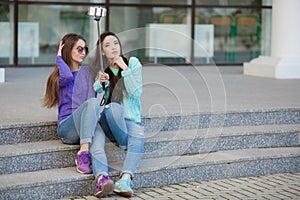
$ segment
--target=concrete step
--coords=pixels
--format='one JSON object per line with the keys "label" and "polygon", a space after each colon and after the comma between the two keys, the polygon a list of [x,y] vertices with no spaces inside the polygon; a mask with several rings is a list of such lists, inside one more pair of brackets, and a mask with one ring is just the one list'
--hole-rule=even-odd
{"label": "concrete step", "polygon": [[[290,109],[256,110],[213,112],[191,113],[184,113],[160,115],[144,115],[142,118],[142,123],[145,128],[145,133],[152,132],[179,130],[183,130],[207,128],[239,126],[253,126],[279,124],[300,124],[300,108],[288,108]],[[5,144],[12,144],[30,142],[44,141],[57,139],[56,126],[56,122],[46,122],[42,123],[25,124],[5,125],[0,125],[0,145]]]}
{"label": "concrete step", "polygon": [[259,148],[276,147],[299,146],[300,142],[299,138],[300,136],[300,124],[288,124],[286,125],[272,125],[250,126],[238,126],[221,128],[196,129],[188,130],[166,131],[155,133],[147,133],[147,145],[145,145],[145,153],[144,157],[155,157],[160,156],[190,154],[238,149]]}
{"label": "concrete step", "polygon": [[300,124],[300,109],[296,108],[282,109],[277,108],[275,109],[249,110],[223,111],[225,112],[211,112],[191,113],[185,114],[183,113],[166,115],[164,116],[159,115],[143,116],[143,123],[145,127],[146,132],[168,131],[173,130],[184,130],[206,128],[222,127],[241,126],[257,126],[261,125],[282,124]]}
{"label": "concrete step", "polygon": [[[174,156],[169,156],[157,158],[151,158],[143,160],[139,168],[138,173],[134,180],[134,184],[138,187],[147,187],[187,182],[222,179],[229,178],[254,176],[279,173],[294,172],[300,172],[300,147],[281,147],[279,148],[242,149],[236,150],[231,150],[207,153],[190,155]],[[117,163],[114,169],[119,169],[122,163]]]}
{"label": "concrete step", "polygon": [[23,143],[28,142],[32,142],[45,141],[58,139],[57,134],[57,122],[40,122],[42,123],[21,124],[7,125],[1,126],[0,124],[0,145],[11,144]]}
{"label": "concrete step", "polygon": [[[176,156],[168,156],[157,158],[143,158],[134,179],[134,185],[136,188],[141,187],[155,186],[186,182],[212,180],[239,177],[255,176],[262,175],[279,173],[296,172],[300,172],[300,147],[287,147],[283,148],[272,148],[250,149],[221,151],[201,154]],[[92,194],[95,189],[95,183],[92,175],[83,175],[76,172],[74,167],[60,168],[44,170],[39,171],[0,175],[0,195],[1,199],[47,199],[47,200],[60,198],[80,195],[80,196]],[[109,165],[114,170],[110,172],[110,176],[115,180],[118,175],[118,170],[122,167],[122,162],[114,162]]]}
{"label": "concrete step", "polygon": [[74,160],[79,148],[79,145],[68,145],[62,144],[61,140],[52,140],[48,141],[34,142],[27,143],[23,143],[11,145],[0,145],[0,174],[5,174],[25,172],[41,170],[53,168],[60,168],[64,167],[75,166]]}
{"label": "concrete step", "polygon": [[[166,156],[172,156],[211,152],[228,150],[256,148],[279,147],[286,147],[299,146],[300,136],[299,132],[300,128],[300,124],[288,124],[286,125],[272,125],[248,126],[202,129],[169,131],[162,131],[155,133],[146,133],[146,140],[143,158],[150,158]],[[65,145],[59,140],[51,140],[45,141],[5,145],[0,145],[0,174],[7,174],[34,171],[55,168],[59,168],[75,166],[74,159],[80,145]],[[106,146],[107,157],[110,162],[120,161],[125,159],[125,152],[112,143],[108,142]]]}

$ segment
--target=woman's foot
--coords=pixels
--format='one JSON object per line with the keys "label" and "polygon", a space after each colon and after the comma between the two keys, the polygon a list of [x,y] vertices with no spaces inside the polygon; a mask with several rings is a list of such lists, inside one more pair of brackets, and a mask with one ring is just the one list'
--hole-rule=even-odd
{"label": "woman's foot", "polygon": [[106,196],[112,193],[114,189],[114,183],[108,176],[102,175],[98,178],[98,179],[97,183],[95,196],[99,198]]}
{"label": "woman's foot", "polygon": [[132,197],[134,193],[132,189],[131,188],[132,181],[131,180],[130,175],[124,175],[126,176],[122,176],[122,178],[116,182],[115,186],[114,191],[115,192],[120,195],[126,197]]}
{"label": "woman's foot", "polygon": [[83,152],[78,152],[76,156],[75,162],[76,164],[76,168],[78,172],[84,174],[88,174],[92,173],[90,158],[90,155],[88,151],[81,151]]}

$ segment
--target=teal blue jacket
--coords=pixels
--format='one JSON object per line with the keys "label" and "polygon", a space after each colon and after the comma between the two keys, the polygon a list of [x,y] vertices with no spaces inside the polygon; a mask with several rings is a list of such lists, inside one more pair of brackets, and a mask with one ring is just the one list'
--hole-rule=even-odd
{"label": "teal blue jacket", "polygon": [[[130,57],[128,64],[128,70],[124,71],[121,72],[121,74],[124,79],[125,89],[126,87],[126,92],[124,93],[123,100],[122,104],[124,108],[124,117],[129,120],[140,123],[141,121],[141,104],[140,100],[142,93],[142,65],[138,59],[138,58],[134,57]],[[98,93],[100,93],[104,92],[103,89],[101,82],[99,80],[97,76],[96,79],[93,85],[94,90]],[[109,88],[107,88],[110,85],[108,81],[105,85],[105,87],[107,90],[107,98],[109,93]]]}

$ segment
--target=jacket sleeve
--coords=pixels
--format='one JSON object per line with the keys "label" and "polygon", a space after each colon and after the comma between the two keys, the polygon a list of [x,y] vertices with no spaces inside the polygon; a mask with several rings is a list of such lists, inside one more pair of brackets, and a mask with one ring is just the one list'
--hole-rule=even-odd
{"label": "jacket sleeve", "polygon": [[122,75],[124,78],[124,82],[126,89],[126,95],[127,95],[133,98],[140,98],[140,97],[142,94],[142,65],[139,60],[135,57],[131,57],[129,61],[128,68],[128,70],[124,71],[122,71]]}
{"label": "jacket sleeve", "polygon": [[59,87],[63,87],[67,85],[69,82],[73,80],[73,76],[71,71],[67,64],[65,62],[62,58],[61,56],[57,56],[56,59],[56,64],[59,70]]}
{"label": "jacket sleeve", "polygon": [[[104,92],[102,84],[99,80],[97,76],[93,85],[94,90],[98,93],[100,93]],[[105,87],[106,89],[109,85],[109,81],[105,83]]]}

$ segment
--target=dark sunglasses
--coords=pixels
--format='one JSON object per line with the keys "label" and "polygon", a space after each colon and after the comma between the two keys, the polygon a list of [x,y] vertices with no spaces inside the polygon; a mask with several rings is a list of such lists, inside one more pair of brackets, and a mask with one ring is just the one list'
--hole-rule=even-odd
{"label": "dark sunglasses", "polygon": [[83,53],[84,50],[87,55],[88,53],[88,47],[86,47],[88,46],[84,47],[79,46],[77,47],[78,53]]}

